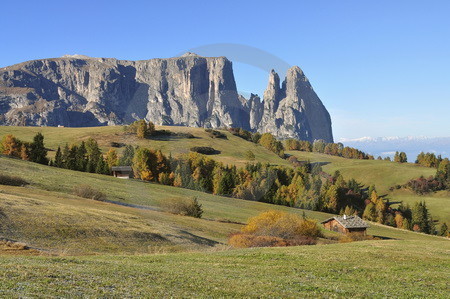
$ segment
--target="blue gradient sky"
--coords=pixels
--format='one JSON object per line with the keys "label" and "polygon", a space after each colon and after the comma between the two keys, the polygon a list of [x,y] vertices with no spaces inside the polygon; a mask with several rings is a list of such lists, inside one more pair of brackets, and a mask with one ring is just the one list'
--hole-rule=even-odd
{"label": "blue gradient sky", "polygon": [[[0,24],[2,31],[0,38],[0,67],[32,59],[55,57],[75,53],[98,57],[113,57],[132,60],[174,56],[189,49],[220,43],[247,45],[270,53],[292,65],[299,65],[309,78],[318,94],[332,115],[335,139],[368,136],[450,136],[450,1],[399,1],[333,1],[177,1],[104,1],[20,1],[3,1],[0,8]],[[267,83],[267,71],[237,61],[234,65],[237,84],[240,91],[262,93]],[[204,49],[203,55],[211,55]]]}

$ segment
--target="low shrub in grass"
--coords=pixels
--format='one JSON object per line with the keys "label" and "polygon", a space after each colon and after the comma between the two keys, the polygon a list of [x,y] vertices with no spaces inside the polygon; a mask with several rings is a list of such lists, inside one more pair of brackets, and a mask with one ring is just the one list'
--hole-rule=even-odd
{"label": "low shrub in grass", "polygon": [[254,161],[255,160],[255,156],[253,152],[250,150],[249,150],[245,152],[245,158],[250,161]]}
{"label": "low shrub in grass", "polygon": [[105,194],[100,191],[95,189],[88,185],[79,185],[74,187],[74,194],[77,196],[90,199],[96,200],[103,201],[107,199]]}
{"label": "low shrub in grass", "polygon": [[21,178],[16,176],[10,176],[8,175],[0,174],[0,185],[20,186],[24,186],[29,184],[28,182]]}
{"label": "low shrub in grass", "polygon": [[163,204],[163,209],[171,213],[179,215],[195,217],[196,218],[201,218],[203,213],[202,205],[198,201],[197,197],[193,197],[187,199],[179,198],[171,199],[167,201]]}
{"label": "low shrub in grass", "polygon": [[116,148],[121,148],[126,146],[126,144],[124,143],[116,142],[112,141],[111,143],[110,141],[110,146]]}
{"label": "low shrub in grass", "polygon": [[281,247],[288,246],[286,241],[282,238],[269,236],[260,236],[249,234],[242,233],[238,233],[232,235],[229,240],[229,245],[238,248],[262,247]]}
{"label": "low shrub in grass", "polygon": [[223,133],[219,131],[207,128],[206,130],[205,128],[205,133],[206,131],[211,138],[215,138],[228,139],[226,135]]}
{"label": "low shrub in grass", "polygon": [[261,236],[249,234],[242,233],[238,233],[230,236],[229,241],[229,245],[238,248],[263,247],[280,247],[291,246],[310,245],[314,245],[318,242],[314,238],[310,237],[302,236],[298,236],[293,239],[285,239],[277,237],[269,236]]}
{"label": "low shrub in grass", "polygon": [[220,151],[217,150],[211,147],[194,147],[190,148],[190,151],[195,152],[206,155],[211,155],[220,154]]}

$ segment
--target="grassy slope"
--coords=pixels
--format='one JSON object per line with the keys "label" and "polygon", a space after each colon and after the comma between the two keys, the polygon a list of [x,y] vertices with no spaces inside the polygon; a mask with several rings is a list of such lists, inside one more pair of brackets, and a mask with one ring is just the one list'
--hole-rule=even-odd
{"label": "grassy slope", "polygon": [[[157,126],[157,129],[164,129],[179,133],[192,133],[196,138],[191,139],[187,138],[169,137],[156,139],[140,140],[134,136],[124,133],[122,126],[75,128],[37,127],[20,127],[0,126],[0,137],[8,134],[12,134],[24,141],[32,141],[33,136],[40,131],[44,135],[46,146],[51,149],[56,150],[58,146],[62,147],[67,143],[71,144],[85,140],[91,137],[97,140],[105,153],[109,150],[111,141],[142,146],[154,149],[160,149],[166,154],[172,153],[174,155],[188,152],[190,147],[197,146],[210,146],[222,152],[211,157],[226,164],[234,164],[238,166],[243,166],[249,162],[245,157],[245,152],[251,150],[255,155],[256,161],[281,165],[289,165],[289,163],[262,147],[251,142],[247,142],[241,138],[234,136],[226,131],[221,131],[227,135],[228,139],[218,139],[212,138],[205,132],[203,128],[197,128],[165,126]],[[50,152],[48,156],[53,156],[55,152]]]}
{"label": "grassy slope", "polygon": [[[8,229],[3,229],[4,237],[26,242],[33,246],[72,253],[117,252],[151,252],[161,248],[165,251],[207,248],[220,246],[225,243],[230,233],[239,230],[240,225],[226,222],[246,222],[248,218],[270,209],[276,209],[301,214],[303,210],[218,196],[190,190],[131,180],[122,180],[108,176],[71,171],[8,158],[0,157],[0,172],[20,176],[32,183],[29,187],[16,187],[0,186],[0,209],[7,217]],[[197,196],[205,211],[202,219],[172,215],[161,211],[144,210],[78,198],[71,195],[73,187],[81,184],[88,184],[105,192],[109,200],[146,206],[159,210],[164,202],[171,199]],[[370,234],[397,239],[420,240],[434,240],[434,237],[373,224],[369,230]],[[322,221],[332,215],[325,213],[306,211],[308,216]],[[83,246],[77,246],[77,242],[83,242]]]}
{"label": "grassy slope", "polygon": [[450,273],[450,242],[437,240],[432,242],[392,241],[368,241],[333,245],[238,250],[204,253],[184,253],[136,256],[43,257],[1,256],[0,265],[0,296],[5,297],[55,296],[122,297],[333,297],[393,297],[412,298],[416,297],[439,298],[447,298],[450,291],[448,284]]}
{"label": "grassy slope", "polygon": [[420,177],[422,175],[427,177],[435,174],[436,170],[431,168],[423,167],[408,163],[402,164],[386,161],[349,159],[317,153],[313,153],[297,151],[289,151],[288,153],[295,156],[300,160],[308,160],[312,162],[321,162],[328,163],[323,165],[323,170],[331,174],[339,170],[345,179],[354,178],[367,186],[370,184],[375,184],[379,192],[384,193],[388,192],[390,187],[405,184],[408,180]]}
{"label": "grassy slope", "polygon": [[387,194],[392,202],[397,202],[402,201],[411,205],[419,201],[426,201],[433,217],[443,222],[450,223],[450,194],[447,192],[441,192],[425,196],[421,196],[405,190],[391,192],[388,188],[398,185],[403,185],[409,180],[422,176],[427,177],[434,175],[437,171],[432,168],[423,167],[408,163],[406,164],[400,164],[388,161],[348,159],[322,154],[297,151],[289,151],[288,153],[295,156],[300,160],[308,160],[312,162],[318,162],[327,163],[322,166],[325,172],[332,173],[337,170],[341,172],[345,179],[353,178],[367,186],[370,184],[375,184],[380,194]]}

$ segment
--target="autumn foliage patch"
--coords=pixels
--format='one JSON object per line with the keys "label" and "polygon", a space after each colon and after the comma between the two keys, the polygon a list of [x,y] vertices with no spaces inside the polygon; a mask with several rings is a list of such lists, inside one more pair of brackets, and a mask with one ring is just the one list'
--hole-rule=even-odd
{"label": "autumn foliage patch", "polygon": [[311,245],[316,244],[316,239],[322,236],[321,230],[315,221],[307,218],[303,218],[296,215],[278,211],[268,211],[250,219],[247,225],[242,228],[241,233],[231,235],[229,242],[231,246],[240,248],[257,247],[289,246],[304,245]]}

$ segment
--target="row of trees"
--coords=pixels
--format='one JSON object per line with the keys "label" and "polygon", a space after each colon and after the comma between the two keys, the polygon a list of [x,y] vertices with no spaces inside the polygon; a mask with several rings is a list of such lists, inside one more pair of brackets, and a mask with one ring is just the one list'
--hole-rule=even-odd
{"label": "row of trees", "polygon": [[436,156],[434,153],[428,153],[421,152],[417,157],[415,163],[422,166],[434,168],[439,168],[440,164],[442,163],[446,164],[450,163],[448,158],[443,159],[441,155]]}
{"label": "row of trees", "polygon": [[6,155],[42,164],[48,164],[47,154],[48,150],[44,147],[44,137],[41,133],[37,133],[34,137],[32,143],[25,142],[20,140],[13,135],[9,134],[4,136],[0,144],[0,152],[4,155]]}
{"label": "row of trees", "polygon": [[350,147],[346,147],[341,143],[327,143],[323,140],[316,140],[312,143],[308,141],[292,139],[285,140],[286,150],[296,150],[310,152],[316,152],[336,156],[352,159],[369,159],[373,160],[374,157],[363,152],[355,148]]}
{"label": "row of trees", "polygon": [[394,156],[394,162],[401,163],[406,163],[407,161],[407,156],[405,152],[399,152],[397,150]]}
{"label": "row of trees", "polygon": [[[450,190],[450,160],[447,158],[439,160],[435,176],[431,176],[428,178],[421,177],[408,181],[404,186],[418,194],[422,194],[448,189],[446,190]],[[423,159],[427,159],[425,154]],[[432,155],[427,156],[432,158]]]}
{"label": "row of trees", "polygon": [[73,170],[102,174],[111,174],[111,167],[118,165],[119,162],[118,155],[115,149],[110,149],[105,158],[96,140],[89,138],[86,142],[82,141],[79,145],[75,144],[69,146],[67,143],[62,150],[59,146],[55,155],[55,159],[50,161],[51,166]]}

